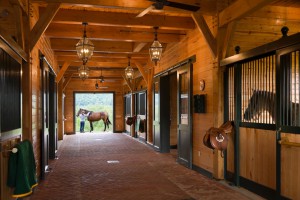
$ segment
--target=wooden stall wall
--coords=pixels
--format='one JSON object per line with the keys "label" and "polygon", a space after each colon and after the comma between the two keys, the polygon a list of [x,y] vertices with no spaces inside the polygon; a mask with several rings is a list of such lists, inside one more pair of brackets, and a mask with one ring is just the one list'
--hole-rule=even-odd
{"label": "wooden stall wall", "polygon": [[276,132],[274,131],[257,129],[249,128],[242,128],[241,126],[240,131],[240,176],[267,187],[276,190]]}
{"label": "wooden stall wall", "polygon": [[[300,199],[300,193],[299,189],[300,179],[300,167],[299,169],[300,163],[300,148],[299,146],[281,145],[281,195],[291,199]],[[299,145],[300,143],[300,135],[296,134],[282,133],[281,137],[289,142],[294,143]]]}
{"label": "wooden stall wall", "polygon": [[115,127],[115,131],[118,132],[122,132],[124,129],[124,124],[123,119],[124,121],[123,115],[124,117],[123,102],[123,95],[122,88],[119,86],[123,83],[119,82],[112,82],[108,83],[104,81],[103,86],[108,86],[108,88],[95,89],[95,80],[91,79],[87,79],[83,81],[79,78],[75,78],[70,81],[66,87],[65,92],[65,106],[64,111],[66,120],[65,123],[65,133],[68,134],[74,134],[74,117],[77,113],[74,113],[74,92],[114,92],[115,96],[115,102],[116,104],[114,108],[115,112],[115,122],[114,120]]}
{"label": "wooden stall wall", "polygon": [[[206,130],[213,126],[214,126],[213,99],[214,95],[213,92],[214,60],[210,50],[201,32],[196,28],[193,30],[189,31],[185,37],[178,43],[174,44],[169,44],[163,53],[161,61],[159,63],[155,68],[155,73],[165,70],[190,57],[196,55],[196,61],[193,65],[193,94],[207,94],[206,105],[206,114],[199,114],[193,113],[193,165],[197,166],[210,172],[213,172],[213,151],[204,146],[202,140]],[[214,17],[205,17],[205,19],[212,32],[216,33],[216,23]],[[200,91],[199,82],[201,79],[205,80],[206,86],[204,91]]]}

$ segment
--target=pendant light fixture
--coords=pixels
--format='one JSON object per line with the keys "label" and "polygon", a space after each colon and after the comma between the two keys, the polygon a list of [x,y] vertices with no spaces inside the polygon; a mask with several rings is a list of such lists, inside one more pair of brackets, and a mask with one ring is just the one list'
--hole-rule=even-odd
{"label": "pendant light fixture", "polygon": [[79,76],[82,80],[85,80],[89,75],[89,70],[87,66],[86,67],[86,63],[83,62],[83,64],[84,65],[80,66],[79,70],[78,68]]}
{"label": "pendant light fixture", "polygon": [[130,57],[128,57],[128,65],[125,70],[125,75],[126,79],[133,79],[134,74],[134,70],[133,69],[130,65]]}
{"label": "pendant light fixture", "polygon": [[83,22],[82,24],[84,27],[84,29],[83,38],[79,40],[79,41],[76,45],[76,49],[78,57],[81,59],[82,59],[83,63],[86,64],[88,60],[89,59],[90,59],[93,54],[94,48],[94,47],[93,43],[87,38],[86,33],[86,25],[88,25],[88,23],[87,22]]}
{"label": "pendant light fixture", "polygon": [[149,47],[149,52],[151,60],[155,63],[156,66],[157,64],[157,62],[161,59],[162,53],[163,48],[161,44],[158,40],[157,37],[157,33],[158,27],[154,27],[155,33],[155,38],[150,48]]}

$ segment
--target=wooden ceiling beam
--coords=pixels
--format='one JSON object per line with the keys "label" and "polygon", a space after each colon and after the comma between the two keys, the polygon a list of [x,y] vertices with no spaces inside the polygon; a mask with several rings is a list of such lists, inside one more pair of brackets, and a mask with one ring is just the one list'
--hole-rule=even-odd
{"label": "wooden ceiling beam", "polygon": [[256,11],[269,4],[272,2],[276,1],[274,0],[237,0],[221,12],[219,14],[219,27],[221,27],[233,21],[233,20],[237,20],[251,13]]}
{"label": "wooden ceiling beam", "polygon": [[139,52],[148,44],[146,43],[135,43],[134,45],[133,52]]}
{"label": "wooden ceiling beam", "polygon": [[160,27],[160,29],[164,29],[189,30],[194,29],[195,25],[191,17],[172,16],[156,15],[146,15],[140,18],[136,18],[136,14],[127,13],[105,12],[86,11],[78,10],[65,10],[61,9],[56,15],[53,20],[53,22],[58,23],[66,23],[81,24],[83,19],[91,25],[95,24],[109,26],[129,27],[146,28],[150,28],[156,26]]}
{"label": "wooden ceiling beam", "polygon": [[[143,53],[137,52],[130,53],[132,54],[125,53],[119,52],[121,53],[108,53],[94,52],[93,55],[93,57],[102,57],[119,58],[124,58],[129,56],[133,59],[142,59],[150,57],[148,52]],[[58,56],[77,56],[76,52],[74,51],[65,51],[67,52],[59,51],[55,51],[55,55]]]}
{"label": "wooden ceiling beam", "polygon": [[[90,67],[98,67],[109,68],[113,69],[111,68],[116,68],[123,67],[125,70],[125,66],[126,67],[128,63],[127,62],[129,61],[123,62],[125,63],[121,62],[117,63],[118,62],[102,62],[88,61],[87,66]],[[71,68],[71,66],[78,67],[82,65],[82,63],[79,59],[78,61],[73,61],[70,66]],[[66,61],[58,61],[59,66],[60,65],[64,65],[62,64]]]}
{"label": "wooden ceiling beam", "polygon": [[146,8],[146,6],[149,6],[153,3],[141,0],[129,1],[112,0],[106,1],[108,0],[31,0],[32,3],[59,3],[57,2],[61,3],[75,6],[94,7],[116,8],[123,8],[127,7],[134,8]]}
{"label": "wooden ceiling beam", "polygon": [[28,60],[28,55],[18,43],[12,38],[10,34],[5,31],[7,30],[5,30],[0,27],[0,39],[2,39],[6,44],[10,46],[12,50],[18,54],[23,60],[27,62]]}
{"label": "wooden ceiling beam", "polygon": [[[99,57],[93,57],[91,58],[90,58],[88,62],[117,62],[126,63],[128,62],[128,58],[124,57],[125,58],[113,58],[105,57],[107,58]],[[82,64],[82,61],[76,56],[73,57],[69,56],[58,56],[57,59],[59,61],[77,62],[81,62]],[[149,58],[144,59],[146,60]]]}
{"label": "wooden ceiling beam", "polygon": [[[110,56],[104,57],[98,57],[92,56],[89,60],[89,62],[93,61],[94,62],[107,62],[109,61],[122,62],[126,60],[128,61],[128,56],[118,57],[108,57]],[[82,62],[78,57],[77,55],[72,55],[74,56],[57,56],[56,59],[58,61],[65,61],[78,62]],[[141,61],[149,59],[147,58],[149,57],[144,57],[142,58],[133,58],[137,61]]]}
{"label": "wooden ceiling beam", "polygon": [[218,56],[217,55],[217,43],[216,39],[213,35],[208,26],[204,18],[200,13],[196,12],[197,13],[193,13],[192,16],[199,30],[203,35],[205,39],[205,40],[209,47],[214,57]]}
{"label": "wooden ceiling beam", "polygon": [[71,63],[71,61],[66,61],[63,65],[58,74],[56,78],[56,82],[59,83],[63,76],[66,71],[70,65]]}
{"label": "wooden ceiling beam", "polygon": [[[154,33],[152,29],[149,29],[145,32],[143,28],[141,31],[136,30],[132,30],[132,31],[127,28],[113,27],[97,26],[93,26],[89,25],[87,28],[87,34],[88,38],[92,40],[113,41],[141,42],[152,42],[154,39]],[[67,24],[51,23],[44,34],[50,38],[59,38],[78,39],[82,38],[83,34],[83,29],[82,25],[71,24],[65,25]],[[162,32],[163,33],[158,33],[160,42],[164,43],[179,42],[181,33],[172,31],[169,35],[166,31]]]}
{"label": "wooden ceiling beam", "polygon": [[30,36],[31,40],[30,41],[30,51],[32,51],[32,50],[37,43],[40,38],[47,28],[51,22],[53,18],[58,11],[60,7],[61,4],[59,3],[55,3],[53,4],[49,4],[46,9],[45,12],[41,13],[42,14],[37,22],[31,31]]}
{"label": "wooden ceiling beam", "polygon": [[[95,47],[94,51],[97,52],[132,52],[133,50],[133,44],[129,42],[125,42],[107,41],[92,41]],[[77,44],[78,40],[72,39],[52,39],[54,38],[50,39],[52,48],[55,52],[56,50],[63,51],[76,51],[75,45]]]}
{"label": "wooden ceiling beam", "polygon": [[147,85],[148,81],[148,76],[145,71],[142,64],[137,61],[134,61],[134,63],[137,67],[142,76],[146,83]]}

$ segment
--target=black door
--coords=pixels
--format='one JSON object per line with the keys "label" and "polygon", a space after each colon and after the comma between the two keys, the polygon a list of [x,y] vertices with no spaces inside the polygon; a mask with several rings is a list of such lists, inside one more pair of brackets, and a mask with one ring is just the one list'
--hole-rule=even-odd
{"label": "black door", "polygon": [[53,72],[50,72],[49,75],[49,157],[50,159],[54,159],[56,158],[57,146],[58,137],[57,136],[57,89],[56,91],[57,85],[55,81],[56,76],[55,75]]}
{"label": "black door", "polygon": [[42,56],[41,61],[41,108],[42,106],[41,120],[42,124],[41,125],[41,178],[44,179],[45,177],[45,173],[46,173],[48,169],[49,153],[49,68]]}
{"label": "black door", "polygon": [[180,68],[177,72],[178,104],[178,162],[190,168],[192,167],[192,128],[191,123],[192,125],[191,112],[191,102],[190,98],[191,94],[191,74],[190,65],[189,63]]}
{"label": "black door", "polygon": [[170,80],[169,75],[165,75],[167,76],[162,76],[160,79],[160,106],[160,142],[161,140],[160,152],[165,153],[171,152],[170,151]]}

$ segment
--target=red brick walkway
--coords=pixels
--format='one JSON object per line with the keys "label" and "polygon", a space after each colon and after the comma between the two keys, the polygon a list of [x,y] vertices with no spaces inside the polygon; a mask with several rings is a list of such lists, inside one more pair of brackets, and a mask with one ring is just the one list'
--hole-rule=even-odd
{"label": "red brick walkway", "polygon": [[50,162],[51,172],[47,175],[46,180],[40,182],[39,186],[35,189],[34,194],[24,199],[33,200],[140,200],[190,200],[197,199],[214,200],[218,199],[227,200],[234,200],[253,199],[217,181],[208,178],[192,170],[186,168],[176,163],[174,156],[170,154],[163,154],[156,152],[148,146],[139,142],[134,139],[123,134],[101,133],[88,133],[80,134],[66,136],[58,152],[59,159]]}

